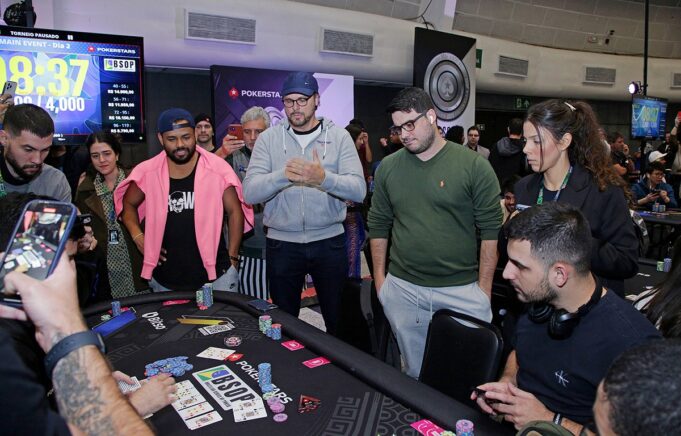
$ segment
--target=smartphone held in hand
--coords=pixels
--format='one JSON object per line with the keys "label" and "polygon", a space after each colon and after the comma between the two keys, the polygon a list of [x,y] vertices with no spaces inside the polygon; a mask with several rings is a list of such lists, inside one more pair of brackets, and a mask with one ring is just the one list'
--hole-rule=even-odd
{"label": "smartphone held in hand", "polygon": [[[4,278],[9,272],[16,271],[22,272],[38,280],[42,280],[48,277],[54,270],[61,255],[64,250],[75,221],[77,213],[75,206],[69,203],[54,201],[34,200],[26,205],[12,233],[13,237],[4,251],[0,273],[0,288],[4,288]],[[6,295],[3,290],[0,299],[0,303],[16,306],[21,306],[21,295]]]}

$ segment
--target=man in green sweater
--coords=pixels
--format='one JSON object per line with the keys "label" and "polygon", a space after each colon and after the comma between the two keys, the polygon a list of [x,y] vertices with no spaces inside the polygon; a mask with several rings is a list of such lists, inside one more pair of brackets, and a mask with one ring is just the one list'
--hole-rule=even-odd
{"label": "man in green sweater", "polygon": [[[387,108],[395,126],[399,131],[404,148],[384,159],[377,170],[369,220],[374,279],[379,298],[397,339],[405,364],[405,372],[415,378],[419,376],[429,322],[434,312],[442,308],[449,308],[489,322],[492,317],[490,301],[493,276],[497,261],[497,238],[502,219],[498,201],[500,189],[497,179],[488,161],[480,155],[466,148],[444,140],[437,134],[436,113],[429,95],[420,88],[406,88],[399,92]],[[390,272],[386,275],[386,257],[389,237],[393,240],[390,252]],[[479,264],[477,258],[476,228],[482,240]]]}

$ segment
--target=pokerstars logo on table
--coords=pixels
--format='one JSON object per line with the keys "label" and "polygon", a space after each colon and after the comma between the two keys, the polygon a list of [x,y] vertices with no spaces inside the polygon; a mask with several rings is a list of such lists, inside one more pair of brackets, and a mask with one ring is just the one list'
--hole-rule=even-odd
{"label": "pokerstars logo on table", "polygon": [[239,96],[239,91],[234,87],[232,87],[228,92],[228,96],[233,99],[237,99]]}

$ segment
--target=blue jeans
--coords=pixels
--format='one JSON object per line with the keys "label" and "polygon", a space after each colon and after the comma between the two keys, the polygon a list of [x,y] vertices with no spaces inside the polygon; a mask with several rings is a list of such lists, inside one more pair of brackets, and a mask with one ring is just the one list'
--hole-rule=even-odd
{"label": "blue jeans", "polygon": [[301,293],[303,288],[305,275],[309,273],[313,280],[327,330],[331,335],[335,333],[339,315],[341,300],[341,293],[347,273],[347,260],[345,248],[345,233],[323,240],[307,243],[295,243],[276,240],[267,238],[266,253],[266,265],[270,294],[272,301],[289,314],[297,317],[300,311]]}

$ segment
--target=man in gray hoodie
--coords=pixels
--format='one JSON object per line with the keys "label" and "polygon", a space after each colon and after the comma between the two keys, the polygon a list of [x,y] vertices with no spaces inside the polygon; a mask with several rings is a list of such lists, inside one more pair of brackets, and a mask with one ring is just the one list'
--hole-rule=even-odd
{"label": "man in gray hoodie", "polygon": [[270,295],[274,303],[290,314],[298,317],[300,306],[300,297],[305,274],[310,273],[314,282],[327,332],[335,333],[339,315],[341,291],[348,272],[343,223],[346,215],[346,201],[362,202],[366,193],[366,186],[358,154],[348,132],[334,125],[332,121],[315,116],[320,100],[317,81],[311,73],[295,72],[286,78],[281,92],[287,120],[263,132],[257,139],[243,184],[245,201],[250,204],[265,203],[263,224],[267,227],[266,258]]}

